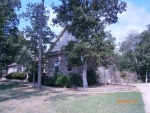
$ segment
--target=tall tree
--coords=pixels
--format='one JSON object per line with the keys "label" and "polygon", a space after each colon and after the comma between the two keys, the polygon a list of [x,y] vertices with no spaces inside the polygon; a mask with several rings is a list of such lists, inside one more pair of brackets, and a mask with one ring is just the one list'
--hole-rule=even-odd
{"label": "tall tree", "polygon": [[149,69],[150,65],[150,49],[149,51],[150,45],[149,41],[150,39],[150,30],[148,26],[148,29],[143,31],[143,32],[139,34],[135,32],[131,32],[127,38],[124,42],[122,42],[120,49],[120,51],[122,54],[120,58],[120,69],[124,71],[127,70],[135,72],[139,75],[140,78],[145,76],[145,81],[148,82]]}
{"label": "tall tree", "polygon": [[22,65],[24,67],[28,66],[28,63],[29,65],[32,60],[32,54],[29,47],[30,47],[30,41],[25,39],[24,36],[24,32],[20,32],[19,37],[20,37],[20,41],[17,43],[20,43],[20,47],[18,53],[20,54],[16,55],[15,62],[18,64]]}
{"label": "tall tree", "polygon": [[19,25],[19,20],[15,11],[19,10],[21,8],[21,4],[20,0],[1,0],[0,3],[0,18],[1,16],[0,21],[0,68],[1,68],[14,61],[14,58],[17,53],[18,45],[16,43],[18,39],[18,35],[19,31],[17,27],[18,23]]}
{"label": "tall tree", "polygon": [[136,51],[138,44],[140,40],[139,33],[135,31],[130,31],[129,35],[127,36],[125,41],[122,42],[120,48],[120,52],[122,53],[120,61],[121,65],[120,66],[122,71],[128,70],[129,71],[137,71],[137,72],[139,75],[140,76],[139,62],[137,56],[137,51]]}
{"label": "tall tree", "polygon": [[[82,78],[83,80],[83,87],[88,87],[86,71],[87,71],[87,62],[90,58],[99,57],[103,59],[107,54],[106,50],[110,50],[109,43],[112,43],[109,41],[107,41],[107,37],[106,33],[103,32],[105,27],[105,25],[110,24],[116,23],[118,18],[116,14],[121,13],[126,10],[125,9],[126,7],[126,3],[121,1],[121,0],[74,0],[61,0],[62,4],[63,5],[57,6],[53,5],[52,3],[52,7],[55,13],[57,13],[56,18],[52,20],[54,24],[58,24],[62,26],[67,26],[67,30],[74,36],[76,37],[78,41],[74,43],[74,47],[71,47],[73,48],[68,50],[70,50],[69,55],[78,58],[77,62],[82,62],[79,64],[82,64],[83,68]],[[108,45],[108,48],[104,48],[107,47]],[[70,43],[67,44],[70,45]]]}
{"label": "tall tree", "polygon": [[[38,81],[38,87],[40,90],[41,84],[41,63],[42,53],[46,50],[47,44],[50,44],[52,40],[55,36],[54,31],[53,33],[47,23],[49,19],[48,13],[49,15],[49,10],[44,7],[44,1],[42,0],[42,2],[41,4],[37,3],[28,3],[27,5],[26,12],[24,12],[20,15],[28,21],[29,20],[31,25],[26,27],[24,30],[26,35],[26,38],[29,38],[30,42],[30,52],[31,50],[33,54],[34,52],[34,57],[37,58],[38,58],[39,62],[38,68],[39,72]],[[39,59],[38,57],[39,54]]]}
{"label": "tall tree", "polygon": [[141,63],[139,64],[141,69],[143,69],[145,72],[144,71],[145,75],[145,80],[146,84],[148,81],[148,77],[150,70],[149,71],[150,65],[150,25],[146,26],[148,27],[148,29],[143,31],[140,35],[140,39],[138,45],[137,50],[136,50],[138,54],[137,54],[139,62]]}

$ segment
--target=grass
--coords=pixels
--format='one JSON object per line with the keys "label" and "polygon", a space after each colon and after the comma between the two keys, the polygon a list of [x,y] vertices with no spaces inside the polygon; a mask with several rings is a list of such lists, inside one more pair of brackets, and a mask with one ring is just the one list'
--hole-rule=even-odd
{"label": "grass", "polygon": [[[140,92],[127,92],[121,93],[101,94],[89,94],[85,92],[73,92],[69,91],[63,92],[59,92],[47,90],[42,89],[41,91],[28,87],[24,86],[16,85],[0,84],[0,112],[5,113],[145,113],[144,109],[143,105],[144,106],[141,94]],[[120,100],[132,100],[130,99],[134,99],[138,100],[138,103],[120,103],[120,104],[115,101]]]}

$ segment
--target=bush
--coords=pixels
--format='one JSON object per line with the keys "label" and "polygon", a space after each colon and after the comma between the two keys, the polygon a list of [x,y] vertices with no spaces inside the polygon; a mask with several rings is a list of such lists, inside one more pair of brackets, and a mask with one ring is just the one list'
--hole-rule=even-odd
{"label": "bush", "polygon": [[16,79],[23,80],[26,78],[26,74],[25,73],[21,73],[17,72],[12,74],[12,79]]}
{"label": "bush", "polygon": [[11,74],[8,74],[4,77],[7,79],[12,79],[12,74],[14,73],[9,73]]}
{"label": "bush", "polygon": [[26,74],[24,73],[14,72],[16,73],[12,73],[5,76],[5,78],[10,79],[15,79],[24,80],[26,78]]}
{"label": "bush", "polygon": [[77,75],[78,74],[71,73],[67,75],[65,75],[61,73],[55,73],[54,76],[50,76],[44,75],[42,77],[41,84],[47,86],[52,86],[65,87],[80,86],[82,86],[82,77]]}
{"label": "bush", "polygon": [[41,79],[41,84],[47,86],[55,86],[55,80],[56,82],[54,75],[53,77],[51,76],[43,75]]}
{"label": "bush", "polygon": [[[30,73],[29,74],[28,82],[33,82],[33,75],[34,74]],[[38,73],[35,73],[35,82],[39,81],[38,80]]]}
{"label": "bush", "polygon": [[65,87],[70,87],[71,85],[71,77],[68,75],[61,75],[63,76],[58,76],[56,81],[55,84],[56,86]]}
{"label": "bush", "polygon": [[69,75],[71,78],[71,85],[74,87],[78,87],[76,86],[82,87],[83,85],[82,80],[82,76],[80,76],[74,73],[70,73]]}
{"label": "bush", "polygon": [[98,83],[98,77],[95,72],[94,70],[88,70],[87,73],[87,81],[89,85],[92,85]]}
{"label": "bush", "polygon": [[59,76],[65,76],[63,74],[59,73],[55,73],[54,76],[48,76],[45,74],[43,74],[41,80],[41,84],[47,86],[57,86],[56,83],[57,78],[61,77]]}

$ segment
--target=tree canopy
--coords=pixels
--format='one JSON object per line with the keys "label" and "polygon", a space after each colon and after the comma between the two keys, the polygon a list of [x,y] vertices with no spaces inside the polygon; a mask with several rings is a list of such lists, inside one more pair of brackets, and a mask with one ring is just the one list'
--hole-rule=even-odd
{"label": "tree canopy", "polygon": [[[94,58],[99,58],[102,56],[103,58],[110,53],[110,50],[113,50],[114,46],[112,43],[113,43],[113,39],[110,35],[109,33],[104,32],[105,25],[109,25],[117,22],[118,19],[117,14],[122,12],[125,11],[126,5],[126,3],[119,0],[69,0],[61,0],[62,4],[63,5],[57,6],[56,6],[52,3],[52,7],[55,13],[57,13],[56,18],[52,20],[54,24],[58,24],[62,26],[67,26],[67,30],[74,36],[76,37],[77,41],[75,42],[69,42],[67,46],[63,48],[69,49],[68,50],[67,55],[68,56],[70,57],[68,59],[72,58],[76,58],[76,60],[76,61],[81,62],[82,62],[83,70],[82,79],[83,77],[83,85],[84,87],[88,87],[87,79],[86,75],[87,65],[87,61],[91,58],[95,59],[95,63],[96,62],[98,61]],[[75,61],[75,60],[71,60],[74,61]]]}
{"label": "tree canopy", "polygon": [[21,8],[21,4],[20,0],[1,0],[0,3],[0,18],[1,16],[0,21],[0,67],[3,67],[9,64],[10,63],[11,63],[15,60],[15,56],[18,52],[18,50],[20,46],[17,42],[19,42],[20,38],[19,40],[19,31],[17,27],[19,23],[19,19],[16,13],[16,11],[20,9]]}
{"label": "tree canopy", "polygon": [[120,67],[121,71],[126,70],[132,71],[134,72],[138,72],[136,73],[140,76],[138,77],[144,77],[146,82],[148,81],[148,74],[150,70],[149,71],[150,63],[150,48],[149,50],[150,46],[150,42],[149,44],[150,36],[150,30],[148,25],[148,29],[143,31],[143,32],[139,34],[140,33],[131,32],[127,38],[124,42],[122,42],[120,49],[121,54],[120,59]]}

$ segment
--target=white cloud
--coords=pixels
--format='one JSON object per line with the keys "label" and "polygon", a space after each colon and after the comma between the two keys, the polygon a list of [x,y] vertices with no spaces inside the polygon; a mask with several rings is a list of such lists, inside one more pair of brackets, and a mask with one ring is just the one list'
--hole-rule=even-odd
{"label": "white cloud", "polygon": [[119,20],[118,18],[118,23],[112,25],[107,27],[107,30],[111,30],[112,35],[115,37],[116,37],[116,43],[121,42],[122,42],[131,30],[134,30],[140,33],[141,32],[146,29],[146,25],[150,24],[149,19],[150,21],[150,12],[147,11],[146,8],[142,7],[138,7],[136,6],[131,2],[127,2],[127,11],[122,13],[123,14],[119,14],[118,16]]}
{"label": "white cloud", "polygon": [[[118,14],[118,23],[114,24],[110,26],[108,26],[106,30],[111,30],[112,35],[115,37],[116,37],[116,43],[121,42],[122,42],[131,30],[133,30],[139,32],[139,33],[146,29],[146,25],[150,24],[149,19],[150,21],[150,12],[147,11],[145,7],[139,7],[138,5],[138,7],[133,3],[129,1],[127,3],[127,11],[122,13],[123,14]],[[52,8],[50,7],[48,7],[50,11],[50,16],[49,14],[50,18],[48,24],[51,28],[57,35],[61,32],[62,28],[60,26],[56,27],[58,26],[50,26],[52,23],[52,18],[55,18],[56,16],[56,14],[54,14]]]}

